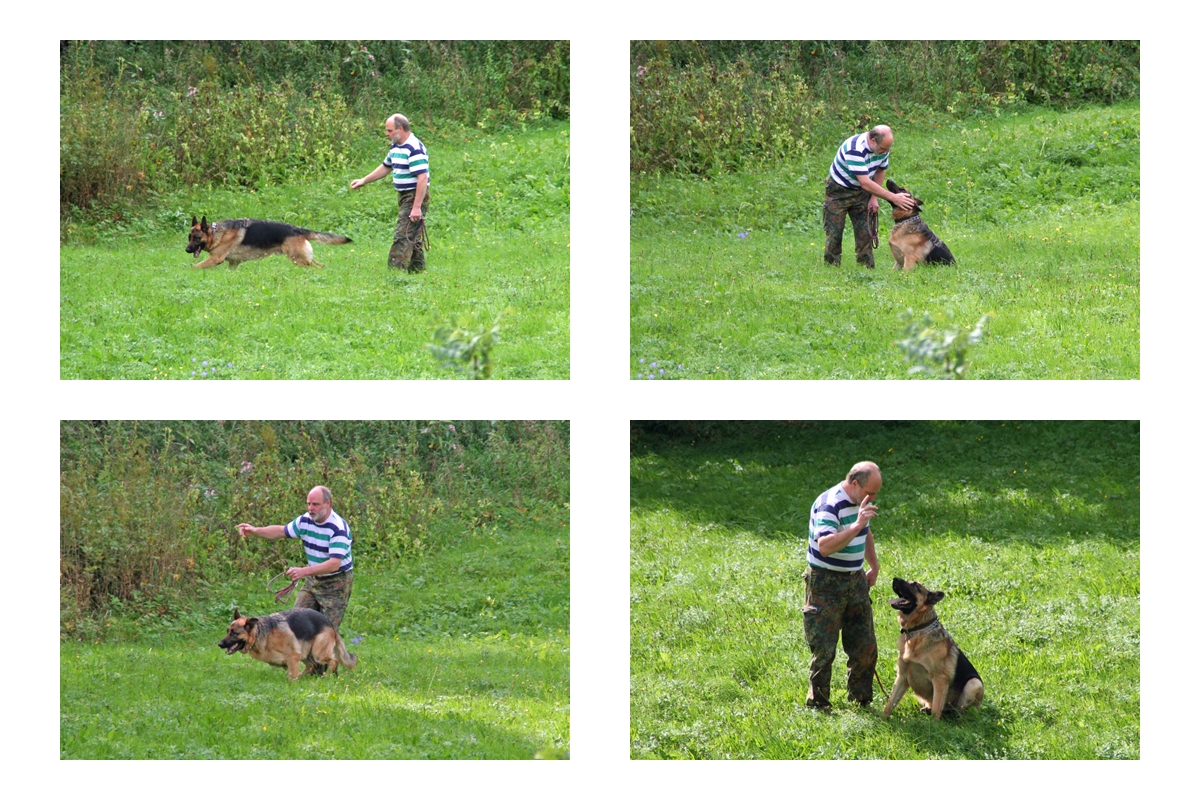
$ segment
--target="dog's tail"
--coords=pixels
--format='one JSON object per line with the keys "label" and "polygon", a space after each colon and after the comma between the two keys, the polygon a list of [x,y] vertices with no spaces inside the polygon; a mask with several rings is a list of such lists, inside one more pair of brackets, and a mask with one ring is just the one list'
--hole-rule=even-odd
{"label": "dog's tail", "polygon": [[351,243],[352,239],[343,235],[331,233],[311,231],[305,230],[305,236],[310,241],[315,241],[326,244],[337,245]]}
{"label": "dog's tail", "polygon": [[343,639],[339,635],[337,638],[337,657],[339,664],[344,664],[346,668],[352,670],[356,667],[357,661],[357,656],[349,653],[345,646]]}

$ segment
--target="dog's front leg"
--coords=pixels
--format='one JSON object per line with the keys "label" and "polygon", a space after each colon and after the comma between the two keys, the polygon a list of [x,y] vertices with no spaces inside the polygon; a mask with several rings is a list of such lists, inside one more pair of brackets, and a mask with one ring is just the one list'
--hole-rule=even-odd
{"label": "dog's front leg", "polygon": [[883,718],[888,718],[895,707],[908,689],[908,684],[904,670],[898,668],[896,680],[893,689],[882,713]]}
{"label": "dog's front leg", "polygon": [[942,675],[932,675],[933,691],[933,695],[931,707],[931,712],[934,718],[940,720],[947,697],[949,681],[948,678]]}
{"label": "dog's front leg", "polygon": [[223,262],[225,258],[219,258],[214,255],[211,255],[200,263],[194,265],[195,268],[203,269],[215,266]]}
{"label": "dog's front leg", "polygon": [[300,675],[300,667],[301,659],[298,653],[294,654],[289,654],[287,657],[287,671],[290,680],[294,681],[299,679]]}

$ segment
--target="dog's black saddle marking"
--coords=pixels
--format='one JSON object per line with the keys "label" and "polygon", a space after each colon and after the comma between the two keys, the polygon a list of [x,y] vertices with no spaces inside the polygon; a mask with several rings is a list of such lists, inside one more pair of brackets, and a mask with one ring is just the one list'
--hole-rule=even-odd
{"label": "dog's black saddle marking", "polygon": [[241,243],[246,246],[257,248],[266,248],[277,247],[283,244],[286,239],[293,236],[306,236],[310,231],[284,223],[248,219],[235,221],[242,224],[231,227],[245,227],[245,234]]}

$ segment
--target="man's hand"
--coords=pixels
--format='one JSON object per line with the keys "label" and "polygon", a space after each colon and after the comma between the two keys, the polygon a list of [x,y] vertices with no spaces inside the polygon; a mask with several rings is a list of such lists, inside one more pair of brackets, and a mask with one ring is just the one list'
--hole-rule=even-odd
{"label": "man's hand", "polygon": [[868,584],[869,589],[874,586],[877,580],[878,574],[877,570],[868,568],[865,574]]}
{"label": "man's hand", "polygon": [[891,193],[887,199],[894,205],[905,211],[911,211],[915,204],[913,196],[906,193],[901,194]]}
{"label": "man's hand", "polygon": [[291,567],[286,570],[285,573],[288,579],[295,581],[305,577],[308,573],[305,568],[297,567]]}
{"label": "man's hand", "polygon": [[238,532],[243,540],[247,538],[248,536],[253,535],[256,530],[255,526],[245,523],[241,523],[237,525]]}
{"label": "man's hand", "polygon": [[878,198],[872,195],[868,202],[868,211],[872,213],[877,213],[879,208],[879,202]]}
{"label": "man's hand", "polygon": [[350,189],[353,190],[357,189],[364,185],[367,182],[361,178],[352,180],[350,184]]}
{"label": "man's hand", "polygon": [[415,204],[410,214],[410,220],[415,222],[420,220],[424,217],[421,212],[421,208]]}
{"label": "man's hand", "polygon": [[859,506],[858,521],[863,523],[862,527],[866,527],[866,523],[876,516],[878,510],[876,506],[870,503],[868,498],[864,497]]}

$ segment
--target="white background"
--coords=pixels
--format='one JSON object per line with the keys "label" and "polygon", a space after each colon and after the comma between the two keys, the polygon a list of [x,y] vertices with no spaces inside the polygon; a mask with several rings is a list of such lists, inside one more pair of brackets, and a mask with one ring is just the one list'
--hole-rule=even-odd
{"label": "white background", "polygon": [[[1196,26],[1162,3],[1119,6],[1017,3],[805,4],[562,3],[381,5],[376,3],[174,5],[161,3],[42,4],[9,11],[6,49],[4,249],[8,383],[5,483],[10,532],[7,622],[17,643],[5,649],[5,757],[13,785],[76,794],[203,797],[251,791],[264,798],[297,792],[444,796],[576,794],[644,796],[835,793],[839,796],[931,792],[932,796],[1073,793],[1104,797],[1150,790],[1186,770],[1189,714],[1196,706],[1191,572],[1196,549],[1187,514],[1193,481],[1196,253],[1192,177],[1197,137],[1191,43],[1182,37]],[[390,30],[410,38],[562,38],[572,42],[572,381],[551,382],[359,382],[338,393],[297,392],[266,382],[65,382],[59,380],[56,186],[58,38],[380,38]],[[659,382],[628,381],[628,241],[611,233],[627,224],[628,40],[658,38],[842,38],[850,36],[899,38],[1117,38],[1142,40],[1142,196],[1150,200],[1142,231],[1142,381],[1129,382]],[[653,418],[924,419],[1004,417],[1022,419],[1141,418],[1144,525],[1141,762],[1128,763],[827,763],[823,762],[647,763],[628,760],[628,420]],[[572,422],[572,713],[570,762],[363,762],[345,765],[276,765],[251,762],[58,762],[57,461],[60,418],[378,419],[408,418],[569,418]]]}

